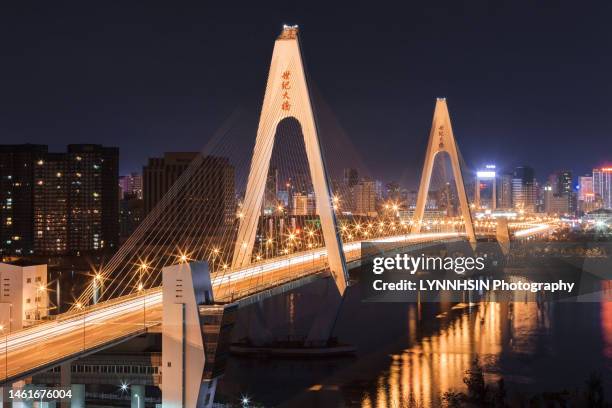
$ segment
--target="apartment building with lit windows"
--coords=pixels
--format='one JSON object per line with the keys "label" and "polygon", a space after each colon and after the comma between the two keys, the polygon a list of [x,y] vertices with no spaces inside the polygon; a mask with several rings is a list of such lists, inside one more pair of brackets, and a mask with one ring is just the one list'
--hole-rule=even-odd
{"label": "apartment building with lit windows", "polygon": [[67,153],[50,153],[45,145],[0,145],[0,237],[0,253],[20,255],[52,255],[75,254],[115,248],[118,244],[119,229],[118,174],[118,148],[95,145],[69,145]]}

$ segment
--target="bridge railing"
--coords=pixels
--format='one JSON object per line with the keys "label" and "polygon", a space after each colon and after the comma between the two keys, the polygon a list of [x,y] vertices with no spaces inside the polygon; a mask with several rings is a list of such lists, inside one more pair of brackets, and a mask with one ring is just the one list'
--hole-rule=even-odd
{"label": "bridge railing", "polygon": [[88,353],[98,348],[107,346],[123,339],[140,333],[161,322],[161,292],[157,287],[139,293],[119,298],[69,313],[55,320],[47,321],[25,329],[6,334],[0,338],[0,377],[5,380],[53,365],[67,358]]}

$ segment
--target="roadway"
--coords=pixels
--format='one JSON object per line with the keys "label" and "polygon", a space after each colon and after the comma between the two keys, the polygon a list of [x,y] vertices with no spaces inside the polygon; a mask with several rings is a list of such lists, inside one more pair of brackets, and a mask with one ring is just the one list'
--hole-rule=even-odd
{"label": "roadway", "polygon": [[[162,313],[162,297],[161,288],[152,288],[137,294],[133,294],[64,314],[51,321],[43,322],[29,328],[17,331],[0,338],[0,378],[14,380],[60,363],[65,360],[92,353],[144,332],[150,327],[160,325]],[[212,279],[215,302],[231,302],[295,279],[310,275],[327,268],[326,250],[322,248],[289,255],[231,271],[214,273]],[[448,233],[428,233],[405,235],[369,240],[371,242],[396,242],[401,245],[457,238],[464,234],[454,232]],[[360,258],[360,242],[352,242],[344,245],[347,262]],[[541,234],[542,229],[532,230]]]}

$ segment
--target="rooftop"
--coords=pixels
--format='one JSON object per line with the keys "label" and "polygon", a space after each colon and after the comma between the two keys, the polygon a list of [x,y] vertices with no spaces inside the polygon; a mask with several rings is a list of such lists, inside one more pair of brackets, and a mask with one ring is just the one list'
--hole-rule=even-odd
{"label": "rooftop", "polygon": [[39,265],[45,265],[45,263],[43,262],[36,262],[24,259],[18,259],[16,260],[10,261],[0,262],[0,266],[1,264],[5,264],[12,265],[22,267],[32,266]]}

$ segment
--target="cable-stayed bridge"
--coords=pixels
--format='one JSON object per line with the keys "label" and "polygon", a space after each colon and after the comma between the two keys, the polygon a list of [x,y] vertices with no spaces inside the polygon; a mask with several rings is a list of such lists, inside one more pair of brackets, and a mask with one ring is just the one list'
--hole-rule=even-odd
{"label": "cable-stayed bridge", "polygon": [[[71,360],[106,348],[148,331],[162,331],[163,340],[164,406],[195,406],[194,400],[213,394],[235,309],[295,288],[321,278],[331,278],[341,297],[350,284],[349,269],[362,260],[361,244],[385,242],[400,250],[466,239],[474,247],[478,237],[496,238],[506,245],[511,239],[543,234],[556,227],[554,220],[524,217],[508,224],[496,220],[474,221],[464,184],[461,158],[452,129],[445,99],[437,99],[415,210],[410,214],[402,214],[398,205],[391,200],[379,213],[344,211],[344,206],[354,208],[365,194],[354,186],[335,186],[330,176],[330,161],[325,159],[300,48],[297,27],[285,27],[275,44],[256,138],[248,166],[237,167],[225,156],[234,149],[226,144],[216,151],[206,150],[198,155],[135,232],[109,262],[92,272],[91,281],[68,312],[29,328],[0,337],[0,375],[9,383]],[[449,205],[444,215],[427,216],[429,193],[434,177],[434,161],[440,152],[448,156],[454,184],[446,183],[444,193]],[[329,339],[335,317],[317,322],[308,338],[313,344]],[[245,193],[236,206],[236,180],[243,170],[246,177]],[[294,199],[279,200],[278,178],[287,180],[283,191]],[[212,140],[219,141],[226,139],[228,129],[222,129]],[[450,203],[453,198],[458,204],[454,212]],[[197,387],[198,392],[183,392]]]}

